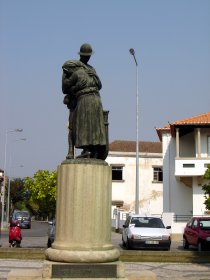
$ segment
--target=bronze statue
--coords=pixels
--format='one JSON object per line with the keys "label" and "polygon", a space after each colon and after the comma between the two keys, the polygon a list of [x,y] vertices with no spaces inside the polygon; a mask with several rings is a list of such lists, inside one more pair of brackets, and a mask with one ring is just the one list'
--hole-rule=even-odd
{"label": "bronze statue", "polygon": [[69,134],[68,138],[69,142],[69,149],[67,159],[74,158],[74,146],[83,150],[79,157],[85,158],[106,159],[108,152],[108,112],[103,110],[99,91],[102,86],[101,82],[95,70],[88,62],[93,53],[92,48],[89,44],[83,44],[80,48],[80,60],[72,60],[66,61],[62,67],[63,68],[62,85],[62,90],[65,95],[64,100],[64,104],[66,104],[70,111],[69,120]]}

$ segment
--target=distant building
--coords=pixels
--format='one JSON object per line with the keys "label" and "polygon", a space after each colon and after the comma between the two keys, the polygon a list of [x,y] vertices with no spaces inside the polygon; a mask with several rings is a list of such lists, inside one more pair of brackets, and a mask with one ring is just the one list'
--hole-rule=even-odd
{"label": "distant building", "polygon": [[[210,111],[208,113],[176,121],[156,130],[161,142],[139,142],[139,199],[141,212],[145,212],[153,214],[158,214],[170,212],[176,215],[203,215],[207,213],[204,203],[204,193],[201,186],[207,182],[202,178],[208,165],[210,164]],[[110,149],[107,161],[112,167],[112,204],[120,207],[128,211],[134,211],[135,207],[136,173],[136,141],[115,141],[110,144]]]}
{"label": "distant building", "polygon": [[[136,179],[136,141],[115,141],[109,144],[109,154],[106,160],[112,167],[112,204],[118,206],[128,211],[134,211],[135,205]],[[162,146],[161,142],[139,142],[139,199],[141,212],[149,212],[152,214],[161,214],[163,210],[163,178],[162,167],[163,163],[162,156]]]}
{"label": "distant building", "polygon": [[204,174],[208,164],[210,164],[210,111],[208,113],[176,121],[165,126],[165,127],[156,129],[159,138],[162,143],[163,163],[163,212],[172,212],[178,215],[202,215],[206,213],[204,202],[204,194],[201,187],[205,182],[202,178]]}

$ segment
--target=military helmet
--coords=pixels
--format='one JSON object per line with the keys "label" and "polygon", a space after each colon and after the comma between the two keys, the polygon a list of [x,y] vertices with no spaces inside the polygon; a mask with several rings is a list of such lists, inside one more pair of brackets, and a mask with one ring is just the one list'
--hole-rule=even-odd
{"label": "military helmet", "polygon": [[81,44],[80,51],[78,54],[84,56],[90,56],[94,53],[90,44],[86,43],[85,42],[82,46]]}

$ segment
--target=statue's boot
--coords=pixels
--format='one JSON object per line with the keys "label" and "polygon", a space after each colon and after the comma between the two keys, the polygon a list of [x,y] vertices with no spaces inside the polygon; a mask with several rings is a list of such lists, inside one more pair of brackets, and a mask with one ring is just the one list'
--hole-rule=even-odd
{"label": "statue's boot", "polygon": [[87,149],[86,148],[82,151],[81,155],[77,156],[77,158],[90,158],[91,156],[91,152]]}
{"label": "statue's boot", "polygon": [[98,159],[99,157],[98,150],[98,146],[92,146],[91,149],[91,158],[93,158]]}
{"label": "statue's boot", "polygon": [[66,155],[66,159],[74,159],[74,153],[72,152],[68,152],[67,157]]}

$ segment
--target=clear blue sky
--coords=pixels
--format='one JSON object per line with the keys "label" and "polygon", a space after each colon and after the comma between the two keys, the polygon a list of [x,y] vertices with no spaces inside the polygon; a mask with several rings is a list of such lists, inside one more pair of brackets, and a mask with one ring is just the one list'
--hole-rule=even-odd
{"label": "clear blue sky", "polygon": [[[77,54],[82,43],[87,42],[91,44],[95,52],[89,63],[95,67],[103,85],[101,92],[103,107],[110,111],[109,120],[109,130],[110,142],[114,140],[136,140],[136,67],[133,59],[128,50],[134,47],[139,65],[139,139],[145,141],[159,141],[154,127],[162,127],[169,122],[205,113],[210,111],[210,0],[108,0],[104,1],[96,0],[87,1],[55,0],[0,0],[0,168],[4,167],[5,131],[17,128],[23,128],[23,133],[9,133],[7,149],[7,170],[10,176],[31,176],[39,169],[55,170],[67,154],[67,129],[68,111],[63,104],[63,95],[61,89],[62,64],[67,60],[79,58]],[[27,137],[26,141],[18,140]]]}

